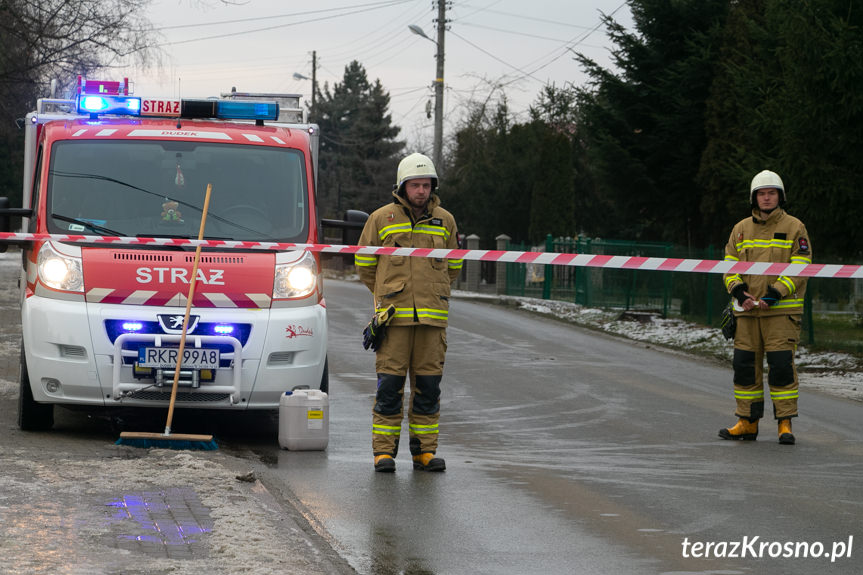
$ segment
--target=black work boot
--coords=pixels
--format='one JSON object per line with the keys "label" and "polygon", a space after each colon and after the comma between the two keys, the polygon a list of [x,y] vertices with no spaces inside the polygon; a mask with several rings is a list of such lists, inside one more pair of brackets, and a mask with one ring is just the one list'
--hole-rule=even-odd
{"label": "black work boot", "polygon": [[737,440],[754,440],[757,438],[758,430],[758,420],[750,421],[749,419],[740,417],[734,427],[719,429],[719,436],[724,439]]}
{"label": "black work boot", "polygon": [[374,461],[374,468],[376,472],[380,472],[391,473],[395,471],[396,467],[394,458],[390,455],[386,454],[383,454],[375,456]]}
{"label": "black work boot", "polygon": [[779,436],[778,440],[780,444],[789,445],[794,445],[796,441],[795,437],[792,432],[791,419],[783,419],[778,421],[778,432]]}
{"label": "black work boot", "polygon": [[415,470],[420,470],[432,472],[440,472],[446,469],[445,461],[443,458],[435,457],[435,453],[421,453],[423,454],[413,456],[413,466]]}

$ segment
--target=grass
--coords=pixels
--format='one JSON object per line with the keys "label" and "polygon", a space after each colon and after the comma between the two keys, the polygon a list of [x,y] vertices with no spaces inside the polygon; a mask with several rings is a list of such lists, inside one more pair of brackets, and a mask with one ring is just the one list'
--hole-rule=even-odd
{"label": "grass", "polygon": [[801,336],[801,341],[814,351],[836,351],[848,353],[863,359],[863,314],[850,314],[816,313],[813,316],[813,327],[811,335],[807,330]]}

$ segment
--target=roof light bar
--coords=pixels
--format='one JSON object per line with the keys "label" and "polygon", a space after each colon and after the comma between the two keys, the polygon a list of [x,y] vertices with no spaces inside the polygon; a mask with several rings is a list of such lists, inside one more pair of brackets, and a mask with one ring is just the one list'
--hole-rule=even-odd
{"label": "roof light bar", "polygon": [[208,118],[231,119],[260,120],[267,120],[274,121],[278,119],[279,113],[278,103],[274,102],[247,101],[231,100],[189,100],[183,99],[180,116],[184,118]]}
{"label": "roof light bar", "polygon": [[217,110],[217,117],[223,119],[269,120],[274,121],[278,119],[279,113],[279,104],[275,102],[241,101],[232,100],[230,101],[218,101]]}
{"label": "roof light bar", "polygon": [[106,114],[129,115],[136,116],[140,115],[141,105],[141,99],[136,97],[122,96],[98,95],[87,95],[83,94],[78,96],[77,101],[78,112],[86,114]]}
{"label": "roof light bar", "polygon": [[129,96],[129,80],[125,78],[119,82],[87,80],[79,75],[77,85],[77,111],[82,114],[89,114],[92,118],[104,114],[139,116],[194,118],[206,119],[252,120],[259,124],[266,120],[275,122],[279,117],[279,104],[274,101],[244,100],[192,99],[175,100],[171,99],[145,99]]}

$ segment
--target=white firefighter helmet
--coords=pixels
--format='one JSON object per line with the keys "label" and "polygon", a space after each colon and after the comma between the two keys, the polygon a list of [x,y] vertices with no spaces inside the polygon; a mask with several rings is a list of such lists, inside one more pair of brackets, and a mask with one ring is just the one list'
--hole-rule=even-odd
{"label": "white firefighter helmet", "polygon": [[754,176],[751,182],[750,191],[750,201],[753,206],[755,205],[755,192],[760,189],[767,188],[775,188],[779,191],[780,197],[780,203],[784,203],[786,199],[784,185],[779,175],[772,171],[764,170]]}
{"label": "white firefighter helmet", "polygon": [[431,178],[432,191],[436,190],[438,183],[438,179],[434,164],[430,158],[420,153],[412,153],[404,158],[399,164],[397,172],[397,181],[396,188],[400,190],[404,182],[412,179],[427,178]]}

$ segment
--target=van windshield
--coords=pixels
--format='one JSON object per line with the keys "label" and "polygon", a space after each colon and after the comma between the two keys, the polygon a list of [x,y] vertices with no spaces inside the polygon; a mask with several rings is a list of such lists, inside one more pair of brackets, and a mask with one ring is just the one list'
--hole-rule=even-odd
{"label": "van windshield", "polygon": [[162,141],[58,141],[52,147],[46,200],[49,233],[93,234],[94,229],[110,229],[123,236],[154,237],[198,237],[207,184],[213,184],[205,229],[205,237],[253,241],[305,242],[308,234],[308,191],[304,157],[299,150],[249,145]]}

